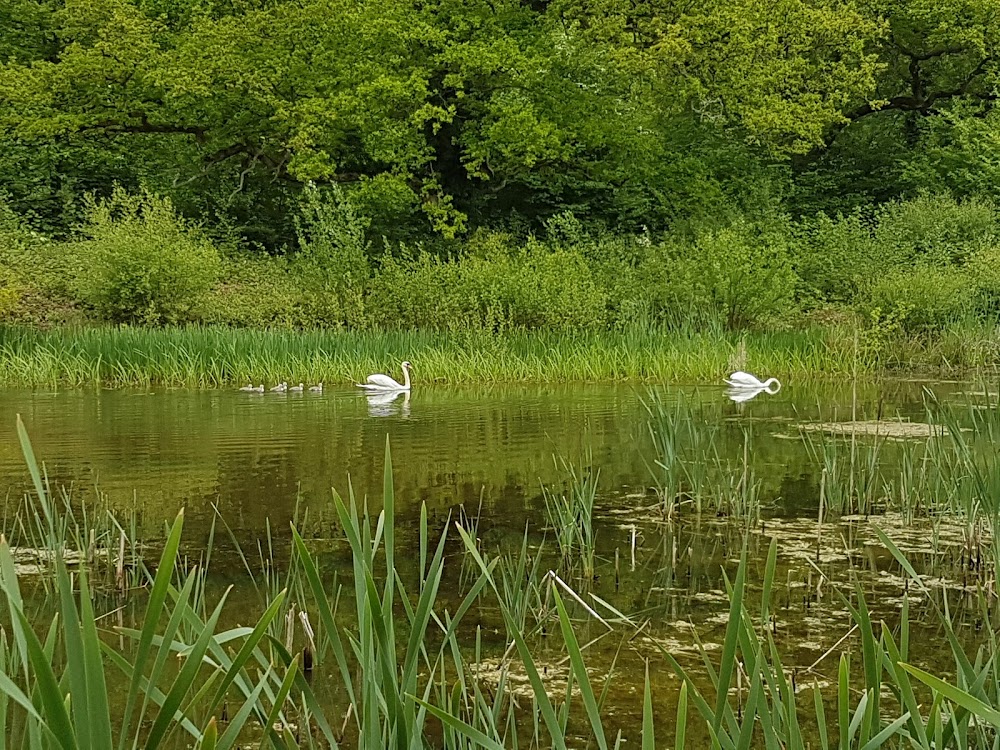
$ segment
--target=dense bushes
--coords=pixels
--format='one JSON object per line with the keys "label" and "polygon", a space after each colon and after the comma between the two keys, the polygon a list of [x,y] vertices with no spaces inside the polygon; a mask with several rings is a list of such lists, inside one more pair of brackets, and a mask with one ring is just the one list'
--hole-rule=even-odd
{"label": "dense bushes", "polygon": [[87,222],[83,229],[84,239],[72,248],[79,258],[79,286],[81,298],[103,318],[112,322],[158,324],[191,322],[201,318],[206,296],[219,277],[220,261],[218,250],[211,241],[177,215],[169,200],[146,193],[134,196],[117,187],[108,201],[91,201]]}
{"label": "dense bushes", "polygon": [[993,319],[1000,308],[1000,272],[994,271],[1000,240],[1000,217],[994,204],[979,200],[957,201],[951,197],[923,195],[909,201],[893,201],[867,213],[859,210],[834,217],[822,215],[799,222],[793,231],[794,265],[799,278],[801,303],[807,306],[835,303],[848,304],[865,311],[867,320],[888,316],[911,332],[935,330],[968,318]]}
{"label": "dense bushes", "polygon": [[498,330],[519,329],[579,330],[650,325],[696,329],[789,326],[808,319],[841,319],[857,312],[861,321],[921,333],[972,320],[993,322],[1000,311],[1000,220],[992,203],[927,196],[836,216],[820,215],[795,222],[777,217],[764,222],[739,220],[715,227],[691,227],[663,236],[590,234],[568,213],[551,219],[542,237],[480,230],[467,239],[428,247],[366,240],[366,220],[337,189],[307,188],[297,217],[298,245],[275,257],[215,239],[179,217],[168,201],[146,193],[130,195],[118,189],[108,201],[91,201],[77,239],[59,243],[29,231],[0,203],[0,321],[46,323],[79,320],[157,324],[200,322],[252,327],[405,328]]}
{"label": "dense bushes", "polygon": [[373,283],[369,304],[371,324],[381,327],[473,328],[499,329],[514,328],[577,328],[600,327],[606,324],[604,297],[581,254],[558,248],[552,249],[532,240],[522,248],[507,247],[502,239],[484,255],[468,254],[458,259],[441,259],[422,251],[412,258],[396,258],[385,255]]}

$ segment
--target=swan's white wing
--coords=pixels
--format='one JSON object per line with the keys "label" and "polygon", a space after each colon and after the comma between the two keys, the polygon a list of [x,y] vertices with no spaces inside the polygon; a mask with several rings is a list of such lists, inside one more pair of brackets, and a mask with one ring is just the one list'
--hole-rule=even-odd
{"label": "swan's white wing", "polygon": [[754,376],[748,373],[741,371],[737,371],[732,373],[726,381],[730,385],[734,387],[739,387],[760,388],[765,386]]}
{"label": "swan's white wing", "polygon": [[388,375],[380,374],[373,374],[368,376],[367,380],[367,384],[378,388],[387,389],[401,389],[404,387]]}

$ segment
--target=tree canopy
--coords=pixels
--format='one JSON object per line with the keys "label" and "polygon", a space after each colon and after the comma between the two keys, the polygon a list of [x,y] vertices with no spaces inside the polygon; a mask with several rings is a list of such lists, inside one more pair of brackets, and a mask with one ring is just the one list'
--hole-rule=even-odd
{"label": "tree canopy", "polygon": [[943,173],[954,174],[954,190],[987,191],[997,163],[989,154],[1000,136],[993,110],[1000,66],[1000,2],[986,0],[523,0],[9,0],[0,11],[0,180],[13,205],[44,228],[63,229],[73,220],[73,197],[92,190],[107,195],[117,183],[167,194],[187,213],[225,223],[267,247],[287,241],[288,205],[306,183],[339,183],[379,232],[457,236],[483,225],[533,223],[569,209],[582,219],[633,230],[734,213],[772,209],[776,200],[808,210],[841,207],[830,192],[849,202],[880,200],[936,185]]}

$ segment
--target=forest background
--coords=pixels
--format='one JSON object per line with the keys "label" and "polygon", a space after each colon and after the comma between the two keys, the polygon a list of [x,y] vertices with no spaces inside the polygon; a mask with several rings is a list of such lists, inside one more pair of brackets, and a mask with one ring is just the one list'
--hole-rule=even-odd
{"label": "forest background", "polygon": [[995,0],[143,0],[6,0],[0,6],[0,323],[46,326],[68,323],[213,324],[254,327],[612,330],[631,327],[728,330],[848,324],[887,335],[930,337],[958,329],[993,334],[1000,309],[1000,116],[995,107],[1000,79],[1000,4]]}

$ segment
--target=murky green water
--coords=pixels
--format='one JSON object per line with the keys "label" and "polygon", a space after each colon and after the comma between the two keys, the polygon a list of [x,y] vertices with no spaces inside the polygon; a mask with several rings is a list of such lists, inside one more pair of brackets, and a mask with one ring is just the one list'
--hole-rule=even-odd
{"label": "murky green water", "polygon": [[[27,475],[14,431],[15,415],[20,413],[53,485],[70,487],[81,501],[101,491],[113,507],[135,509],[148,539],[184,506],[188,541],[204,539],[216,507],[243,545],[255,550],[269,523],[277,550],[288,549],[288,522],[307,512],[314,536],[323,537],[332,486],[345,494],[350,480],[357,495],[380,498],[386,435],[390,441],[402,536],[412,541],[420,504],[427,503],[432,529],[439,532],[460,505],[479,518],[479,535],[487,547],[508,546],[520,539],[527,523],[533,543],[540,542],[546,523],[540,485],[561,483],[565,476],[554,456],[599,470],[597,578],[571,582],[585,593],[594,593],[645,625],[641,630],[609,634],[588,650],[589,663],[599,675],[617,653],[617,679],[610,693],[612,722],[634,730],[640,717],[644,659],[657,660],[653,639],[693,667],[699,659],[694,634],[712,650],[724,634],[727,608],[722,571],[732,572],[748,524],[707,512],[698,517],[688,506],[670,523],[656,515],[650,466],[655,458],[647,426],[650,389],[618,385],[422,388],[407,396],[369,398],[349,388],[294,395],[175,391],[0,392],[0,481],[10,506],[27,490]],[[878,384],[787,384],[779,393],[735,404],[721,387],[665,387],[653,389],[668,405],[681,398],[710,440],[715,469],[750,467],[760,486],[761,518],[748,525],[754,578],[760,578],[771,537],[778,539],[774,632],[786,663],[805,685],[829,683],[837,658],[823,655],[850,630],[849,614],[836,592],[850,587],[852,574],[862,579],[874,616],[892,624],[904,595],[904,581],[888,553],[876,543],[871,518],[859,517],[816,524],[821,466],[806,448],[797,424],[864,419],[924,421],[926,388],[941,402],[966,403],[982,386],[959,383],[889,382]],[[937,522],[904,524],[893,514],[873,519],[890,531],[921,571],[945,568],[957,611],[975,608],[973,584],[962,578],[963,531]],[[945,675],[953,666],[929,617],[917,661]],[[654,672],[656,711],[668,727],[678,682],[663,662]],[[219,583],[246,583],[235,558],[220,554],[215,574]],[[907,441],[883,441],[882,468],[889,475]],[[489,633],[502,629],[497,614],[484,609],[471,618]],[[462,588],[457,545],[448,575],[450,592]],[[251,592],[237,590],[236,607],[248,615],[258,605]],[[552,674],[566,670],[553,644]],[[344,564],[332,541],[329,565]],[[857,648],[848,637],[842,648]]]}
{"label": "murky green water", "polygon": [[[487,520],[518,520],[539,506],[539,483],[557,479],[553,455],[579,462],[588,447],[601,474],[601,494],[609,498],[643,489],[651,482],[645,461],[651,459],[642,387],[582,385],[428,388],[395,399],[367,398],[354,390],[328,388],[325,394],[276,395],[215,391],[118,391],[0,392],[0,484],[14,497],[26,484],[24,465],[14,433],[15,414],[20,413],[53,483],[75,486],[77,494],[99,489],[117,505],[129,504],[134,494],[146,519],[157,524],[185,506],[191,519],[207,520],[215,503],[231,525],[253,532],[262,529],[265,519],[283,526],[293,515],[296,502],[325,504],[332,486],[345,493],[349,476],[357,494],[380,495],[384,442],[389,435],[400,504],[413,511],[423,501],[434,510],[483,501]],[[720,455],[740,457],[744,426],[751,431],[753,460],[779,513],[809,512],[816,500],[816,473],[799,441],[775,436],[795,435],[794,421],[851,419],[852,387],[824,384],[811,386],[788,385],[774,396],[764,394],[745,404],[729,402],[722,387],[657,388],[665,399],[684,398],[699,406],[698,417],[717,425]],[[857,388],[857,415],[923,419],[923,382],[899,382]],[[936,384],[933,389],[944,400],[970,389],[963,384]]]}

